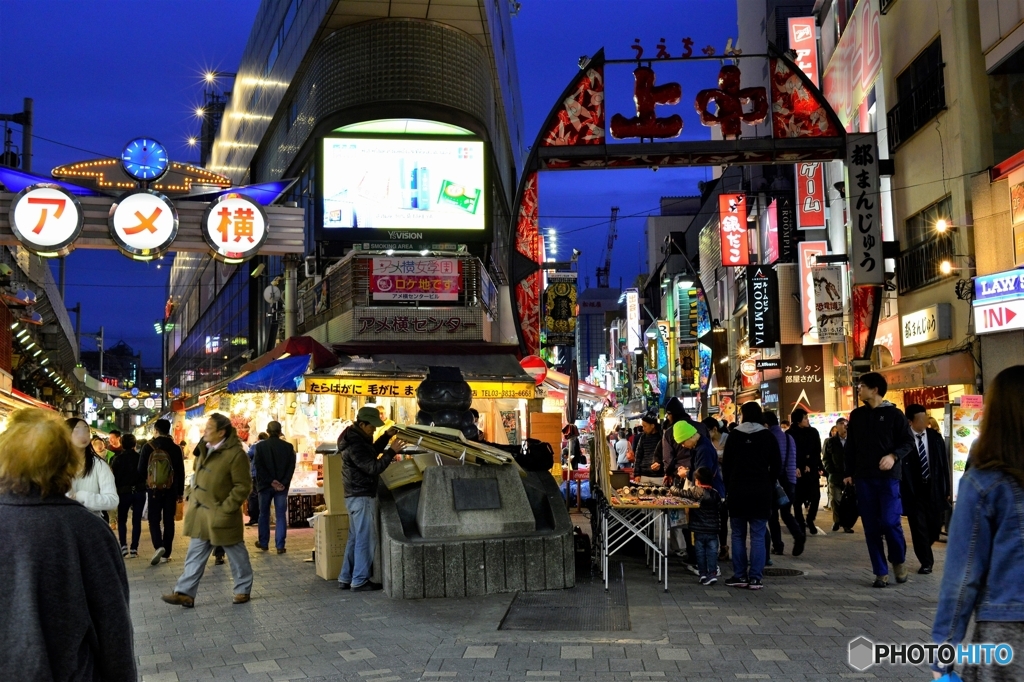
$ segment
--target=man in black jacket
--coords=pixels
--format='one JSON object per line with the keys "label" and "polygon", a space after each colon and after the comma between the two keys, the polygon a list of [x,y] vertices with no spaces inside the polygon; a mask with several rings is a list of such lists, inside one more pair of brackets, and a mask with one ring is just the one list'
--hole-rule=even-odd
{"label": "man in black jacket", "polygon": [[278,554],[286,553],[285,543],[287,531],[287,503],[288,491],[296,462],[294,446],[281,438],[282,426],[278,421],[270,421],[267,426],[268,438],[257,443],[254,450],[253,467],[256,471],[256,484],[259,496],[258,539],[256,546],[263,551],[268,551],[270,528],[270,503],[273,499],[276,515],[275,545]]}
{"label": "man in black jacket", "polygon": [[[119,450],[115,455],[110,466],[115,478],[115,484],[119,499],[117,514],[117,528],[123,557],[136,558],[141,533],[143,512],[146,500],[145,482],[140,476],[138,470],[139,454],[136,450],[136,437],[129,433],[119,441]],[[130,548],[127,543],[127,523],[129,510],[132,512],[132,535]]]}
{"label": "man in black jacket", "polygon": [[946,509],[951,496],[948,463],[944,440],[938,432],[928,428],[928,413],[922,405],[912,404],[905,409],[915,446],[903,462],[901,493],[904,510],[908,519],[914,552],[921,564],[918,574],[931,574],[934,561],[931,545],[938,540]]}
{"label": "man in black jacket", "polygon": [[641,482],[658,486],[663,485],[666,474],[662,461],[662,447],[663,433],[656,416],[648,414],[642,418],[642,426],[643,432],[638,440],[635,452],[635,467]]}
{"label": "man in black jacket", "polygon": [[899,409],[883,399],[887,389],[887,382],[882,375],[872,372],[859,377],[858,396],[865,404],[852,411],[848,425],[844,464],[846,475],[844,484],[855,483],[858,508],[860,514],[875,578],[874,587],[883,588],[888,585],[888,568],[883,543],[884,536],[897,583],[907,582],[907,571],[905,564],[906,544],[901,523],[902,508],[900,494],[901,464],[913,448],[913,444],[907,419]]}
{"label": "man in black jacket", "polygon": [[375,430],[384,425],[376,408],[371,405],[362,407],[357,413],[356,422],[341,434],[338,441],[338,453],[343,459],[343,479],[346,507],[349,514],[349,534],[342,566],[338,579],[340,588],[356,591],[381,590],[382,584],[370,582],[376,548],[373,528],[376,517],[376,497],[380,474],[390,465],[397,453],[406,444],[396,438],[389,447],[388,443],[393,437],[396,430],[390,429],[375,442],[372,440]]}
{"label": "man in black jacket", "polygon": [[[158,419],[154,425],[155,436],[141,450],[139,460],[139,473],[148,492],[148,520],[155,552],[151,560],[151,565],[170,561],[175,530],[175,515],[177,503],[183,501],[185,481],[185,473],[183,455],[181,449],[170,436],[170,422],[165,419]],[[162,489],[154,489],[149,486],[148,475],[150,456],[156,449],[166,453],[173,472],[172,480],[169,487]]]}
{"label": "man in black jacket", "polygon": [[[844,455],[847,438],[847,419],[839,418],[835,424],[835,435],[826,440],[824,448],[823,464],[827,477],[831,502],[831,509],[833,521],[832,531],[837,532],[840,528],[839,506],[843,490],[843,480],[845,476]],[[854,533],[852,528],[844,528],[845,533]]]}
{"label": "man in black jacket", "polygon": [[[815,522],[820,499],[819,475],[822,468],[821,457],[821,440],[817,430],[810,425],[807,411],[798,407],[791,414],[791,426],[788,431],[796,444],[797,481],[795,488],[796,496],[794,503],[796,517],[802,528],[811,534],[818,534]],[[807,504],[806,521],[803,516],[803,506]]]}

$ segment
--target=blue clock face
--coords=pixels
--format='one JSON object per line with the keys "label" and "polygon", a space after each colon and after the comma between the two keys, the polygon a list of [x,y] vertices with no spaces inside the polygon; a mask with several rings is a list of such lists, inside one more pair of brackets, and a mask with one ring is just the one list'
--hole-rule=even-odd
{"label": "blue clock face", "polygon": [[145,181],[152,181],[162,176],[167,170],[169,166],[169,159],[166,148],[156,140],[149,138],[139,138],[129,142],[125,147],[121,155],[122,166],[126,173],[136,180]]}

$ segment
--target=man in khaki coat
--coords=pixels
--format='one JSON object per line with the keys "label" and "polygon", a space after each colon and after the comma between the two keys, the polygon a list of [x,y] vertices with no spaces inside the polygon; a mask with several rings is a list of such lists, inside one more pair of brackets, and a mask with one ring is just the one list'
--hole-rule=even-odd
{"label": "man in khaki coat", "polygon": [[162,596],[163,601],[192,609],[199,583],[210,555],[216,545],[222,547],[229,558],[234,580],[234,604],[243,604],[249,601],[253,580],[253,574],[243,535],[244,528],[241,507],[250,492],[252,484],[248,457],[227,417],[217,413],[210,415],[196,457],[193,480],[186,493],[190,503],[184,521],[184,535],[191,537],[186,556],[184,570],[171,594]]}

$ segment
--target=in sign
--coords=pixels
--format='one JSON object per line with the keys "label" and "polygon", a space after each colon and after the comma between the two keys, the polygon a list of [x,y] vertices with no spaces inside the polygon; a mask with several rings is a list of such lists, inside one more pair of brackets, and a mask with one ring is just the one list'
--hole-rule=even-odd
{"label": "in sign", "polygon": [[47,183],[40,183],[26,188],[17,194],[11,205],[9,215],[12,231],[26,249],[39,256],[56,257],[66,255],[73,250],[73,243],[81,233],[84,222],[84,212],[76,197],[58,185]]}
{"label": "in sign", "polygon": [[992,304],[974,306],[977,334],[1009,331],[1024,328],[1024,300],[1010,300]]}
{"label": "in sign", "polygon": [[254,257],[265,242],[268,236],[268,220],[264,209],[255,201],[245,195],[237,193],[227,193],[208,205],[203,217],[203,235],[215,258],[228,263],[239,263]]}
{"label": "in sign", "polygon": [[151,260],[158,257],[169,248],[177,233],[178,225],[178,217],[174,205],[165,195],[149,190],[136,190],[123,195],[111,207],[108,222],[111,237],[122,253],[136,260]]}

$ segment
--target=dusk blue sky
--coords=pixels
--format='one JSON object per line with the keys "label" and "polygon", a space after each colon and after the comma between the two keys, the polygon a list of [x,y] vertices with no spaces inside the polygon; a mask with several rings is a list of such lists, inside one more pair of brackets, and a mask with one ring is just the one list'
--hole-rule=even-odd
{"label": "dusk blue sky", "polygon": [[[99,156],[116,156],[127,140],[144,134],[162,140],[176,160],[197,161],[185,140],[200,129],[192,113],[202,94],[201,74],[208,68],[235,71],[259,4],[257,0],[88,0],[0,0],[0,113],[20,112],[24,96],[35,98],[34,172],[46,173],[57,165]],[[696,50],[710,43],[720,54],[728,38],[736,36],[735,3],[710,0],[522,0],[521,12],[512,19],[523,103],[527,144],[531,144],[555,100],[577,71],[577,59],[605,47],[607,58],[630,58],[635,37],[652,56],[661,37],[674,57],[682,50],[682,37],[693,38]],[[645,216],[658,214],[659,197],[696,193],[696,182],[711,177],[707,169],[643,170],[553,172],[542,174],[540,196],[541,227],[558,229],[562,257],[574,246],[583,252],[580,270],[592,280],[605,241],[610,206],[620,206],[619,233],[611,274],[613,284],[632,281],[638,272]],[[109,345],[121,339],[142,351],[144,364],[158,367],[160,346],[151,323],[162,316],[169,256],[162,267],[133,262],[116,252],[77,250],[67,260],[67,304],[83,303],[82,332],[94,332],[103,324]],[[682,103],[670,109],[684,117],[683,140],[709,137],[691,106],[696,90],[714,86],[717,62],[659,65],[658,82],[679,81],[683,89]],[[610,65],[607,70],[607,113],[633,115],[632,78],[629,65]],[[16,126],[15,142],[20,145],[20,130]]]}

